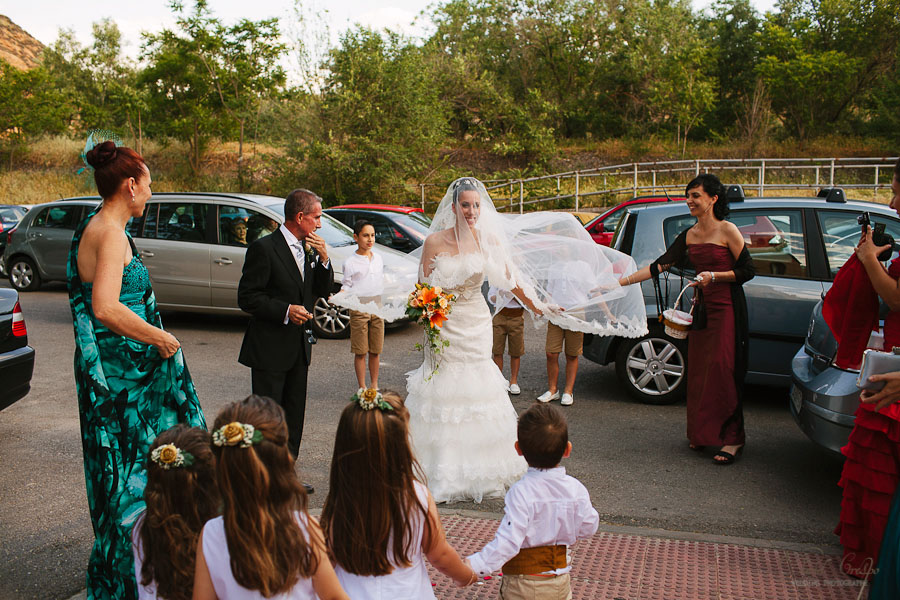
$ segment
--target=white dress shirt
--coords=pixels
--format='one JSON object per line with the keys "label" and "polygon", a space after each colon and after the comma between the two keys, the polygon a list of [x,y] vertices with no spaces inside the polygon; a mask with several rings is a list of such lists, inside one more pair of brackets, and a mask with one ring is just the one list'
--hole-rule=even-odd
{"label": "white dress shirt", "polygon": [[342,276],[342,291],[347,291],[359,298],[369,298],[379,296],[384,292],[384,267],[383,260],[379,254],[373,251],[370,258],[355,252],[344,261]]}
{"label": "white dress shirt", "polygon": [[[499,569],[523,548],[559,545],[571,546],[579,539],[593,535],[598,529],[599,515],[593,507],[587,490],[583,484],[573,477],[566,475],[565,468],[539,469],[529,467],[525,475],[508,490],[505,499],[505,514],[494,538],[480,551],[468,557],[473,570],[481,576],[486,576]],[[569,572],[570,566],[546,572],[560,575]]]}
{"label": "white dress shirt", "polygon": [[[488,300],[496,308],[521,308],[523,307],[518,298],[509,291],[501,290],[494,286],[490,286],[488,293]],[[497,307],[501,302],[502,306]]]}

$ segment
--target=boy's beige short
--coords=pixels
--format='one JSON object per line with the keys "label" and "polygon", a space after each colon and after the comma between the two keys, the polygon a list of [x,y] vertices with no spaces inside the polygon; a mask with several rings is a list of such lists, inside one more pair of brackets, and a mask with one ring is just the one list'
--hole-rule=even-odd
{"label": "boy's beige short", "polygon": [[351,341],[351,350],[354,355],[377,354],[382,354],[384,335],[384,323],[383,319],[367,313],[351,310],[350,315]]}
{"label": "boy's beige short", "polygon": [[566,330],[552,323],[548,323],[546,342],[546,352],[552,354],[557,354],[563,351],[563,341],[565,341],[565,354],[568,356],[578,356],[582,354],[584,333]]}
{"label": "boy's beige short", "polygon": [[511,307],[502,309],[498,314],[493,317],[493,343],[492,354],[496,356],[503,355],[508,337],[509,356],[514,357],[520,357],[525,354],[524,335],[524,308],[515,308]]}
{"label": "boy's beige short", "polygon": [[566,573],[552,577],[547,577],[540,575],[504,575],[501,580],[500,595],[501,600],[572,600],[570,575]]}

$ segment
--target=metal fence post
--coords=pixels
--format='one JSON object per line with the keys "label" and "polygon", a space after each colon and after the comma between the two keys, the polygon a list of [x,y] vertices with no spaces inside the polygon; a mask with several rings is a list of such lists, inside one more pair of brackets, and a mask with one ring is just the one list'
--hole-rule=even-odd
{"label": "metal fence post", "polygon": [[878,185],[879,181],[879,165],[875,165],[875,175],[873,191],[873,198],[877,198]]}
{"label": "metal fence post", "polygon": [[833,157],[830,161],[830,178],[829,185],[833,187],[834,185],[834,181],[835,161]]}
{"label": "metal fence post", "polygon": [[576,170],[575,177],[575,211],[577,212],[579,209],[579,204],[580,182],[580,173]]}
{"label": "metal fence post", "polygon": [[762,197],[764,196],[765,186],[765,174],[766,162],[764,158],[761,162],[759,178],[759,186],[758,184],[759,192],[759,196]]}
{"label": "metal fence post", "polygon": [[815,169],[815,187],[817,188],[819,187],[820,177],[820,167],[818,164]]}
{"label": "metal fence post", "polygon": [[519,186],[519,204],[520,214],[523,214],[524,210],[523,209],[523,183],[520,179]]}
{"label": "metal fence post", "polygon": [[656,195],[656,187],[657,181],[656,177],[658,172],[654,169],[652,172],[652,180],[653,190],[652,194]]}
{"label": "metal fence post", "polygon": [[420,184],[421,192],[421,203],[423,211],[425,211],[425,186],[424,184]]}
{"label": "metal fence post", "polygon": [[696,161],[695,159],[695,176],[699,175],[700,171],[700,162],[698,158]]}
{"label": "metal fence post", "polygon": [[638,180],[638,165],[635,161],[633,164],[633,196],[637,196]]}

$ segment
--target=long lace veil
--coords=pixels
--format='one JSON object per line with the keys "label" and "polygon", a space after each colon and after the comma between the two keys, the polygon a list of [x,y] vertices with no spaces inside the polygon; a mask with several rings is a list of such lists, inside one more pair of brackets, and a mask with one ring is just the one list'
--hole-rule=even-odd
{"label": "long lace veil", "polygon": [[[483,272],[490,284],[500,292],[492,300],[495,313],[508,303],[515,292],[529,299],[543,315],[535,319],[536,324],[543,320],[548,320],[566,329],[599,335],[639,337],[647,333],[645,306],[639,286],[619,287],[618,279],[637,270],[631,257],[596,243],[572,215],[554,212],[538,212],[521,215],[501,215],[496,209],[483,184],[475,178],[466,177],[455,180],[448,188],[435,213],[425,245],[409,255],[419,260],[418,279],[446,287],[459,285],[474,273]],[[385,297],[379,301],[381,308],[369,304],[372,314],[385,317],[400,313],[399,302],[413,289],[409,273],[394,278],[407,289],[385,284]],[[438,275],[432,272],[436,259],[443,254],[459,257],[454,268]],[[338,303],[347,299],[334,296],[331,301]]]}

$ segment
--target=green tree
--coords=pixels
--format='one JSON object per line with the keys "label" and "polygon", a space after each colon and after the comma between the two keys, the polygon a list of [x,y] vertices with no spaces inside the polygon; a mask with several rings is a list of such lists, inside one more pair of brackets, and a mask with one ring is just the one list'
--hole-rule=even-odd
{"label": "green tree", "polygon": [[17,69],[0,58],[0,140],[0,147],[7,155],[9,168],[13,169],[16,152],[25,149],[30,141],[41,134],[50,133],[60,133],[65,130],[70,112],[65,96],[56,89],[51,78],[42,66],[26,71]]}

